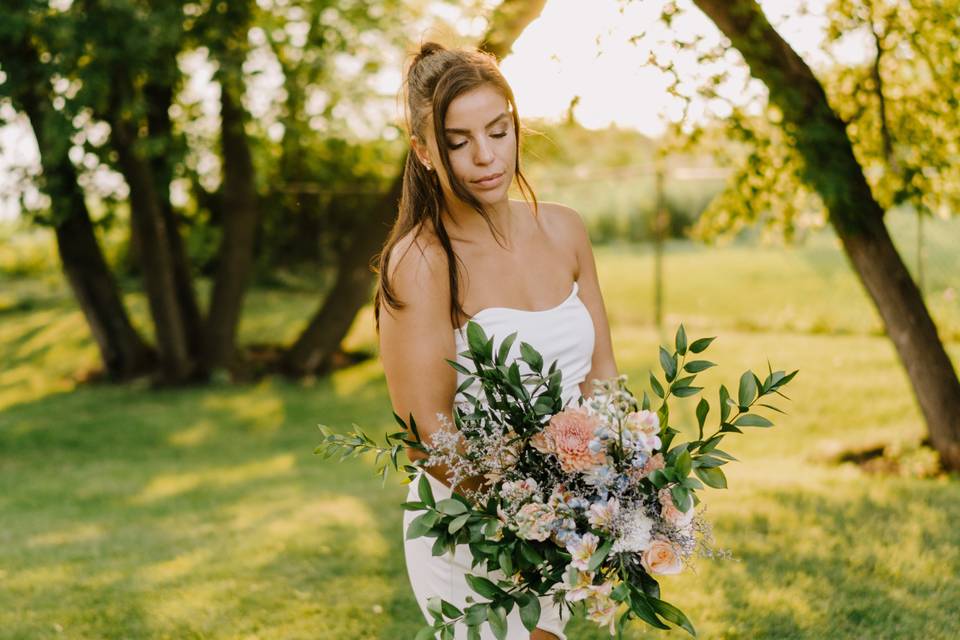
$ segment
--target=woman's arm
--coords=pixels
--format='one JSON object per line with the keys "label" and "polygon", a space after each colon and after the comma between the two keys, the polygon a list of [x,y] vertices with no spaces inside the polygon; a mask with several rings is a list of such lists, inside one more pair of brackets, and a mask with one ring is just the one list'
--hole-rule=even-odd
{"label": "woman's arm", "polygon": [[599,284],[595,261],[588,232],[580,214],[574,209],[561,205],[556,205],[562,215],[567,238],[574,248],[578,266],[577,278],[580,298],[589,311],[594,325],[595,339],[591,369],[587,376],[580,386],[581,394],[586,398],[592,394],[592,380],[615,377],[619,374],[613,352],[611,335],[605,306]]}
{"label": "woman's arm", "polygon": [[[437,414],[441,414],[453,424],[452,414],[456,387],[456,372],[445,360],[456,358],[456,345],[449,317],[449,285],[446,256],[441,246],[424,241],[422,234],[417,242],[406,238],[397,243],[391,253],[390,268],[391,283],[397,296],[406,305],[401,311],[385,305],[381,308],[380,325],[380,353],[393,410],[409,425],[409,415],[413,415],[419,435],[426,445],[430,444],[433,434],[442,426]],[[449,468],[445,465],[427,467],[427,471],[449,487]],[[407,455],[411,461],[426,457],[422,452],[408,448]]]}

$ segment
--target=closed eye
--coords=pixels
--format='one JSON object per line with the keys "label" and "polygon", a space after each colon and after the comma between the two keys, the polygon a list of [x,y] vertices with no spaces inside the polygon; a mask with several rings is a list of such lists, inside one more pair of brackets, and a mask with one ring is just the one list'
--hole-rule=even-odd
{"label": "closed eye", "polygon": [[[455,150],[463,147],[467,142],[465,141],[457,144],[448,143],[448,149]],[[491,137],[498,138],[502,138],[506,136],[508,132],[505,131],[500,133],[491,134]]]}

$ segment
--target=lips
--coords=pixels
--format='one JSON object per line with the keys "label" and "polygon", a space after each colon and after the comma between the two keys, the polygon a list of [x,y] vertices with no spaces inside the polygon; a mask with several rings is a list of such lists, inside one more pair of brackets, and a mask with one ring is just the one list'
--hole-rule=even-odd
{"label": "lips", "polygon": [[495,186],[499,183],[503,176],[504,172],[499,173],[491,174],[480,179],[472,181],[472,183],[480,187],[490,187]]}

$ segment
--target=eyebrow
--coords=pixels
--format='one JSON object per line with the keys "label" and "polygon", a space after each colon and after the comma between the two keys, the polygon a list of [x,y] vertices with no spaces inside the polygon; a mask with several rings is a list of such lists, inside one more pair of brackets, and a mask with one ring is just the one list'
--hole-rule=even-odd
{"label": "eyebrow", "polygon": [[[484,126],[487,128],[491,126],[496,123],[503,118],[508,115],[506,111],[504,111]],[[445,133],[470,134],[469,130],[464,129],[450,128],[445,128]]]}

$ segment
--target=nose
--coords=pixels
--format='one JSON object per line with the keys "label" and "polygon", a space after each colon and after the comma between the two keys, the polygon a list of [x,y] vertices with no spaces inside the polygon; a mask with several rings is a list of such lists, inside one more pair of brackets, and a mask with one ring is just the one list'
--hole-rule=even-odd
{"label": "nose", "polygon": [[485,165],[490,163],[494,160],[494,156],[490,141],[485,138],[480,138],[478,142],[475,146],[474,160],[477,165]]}

